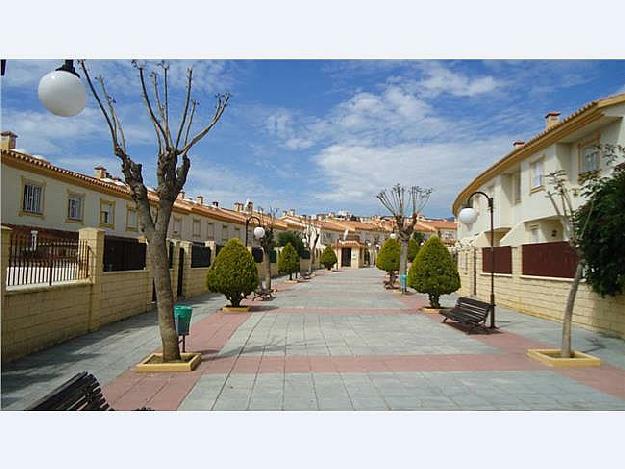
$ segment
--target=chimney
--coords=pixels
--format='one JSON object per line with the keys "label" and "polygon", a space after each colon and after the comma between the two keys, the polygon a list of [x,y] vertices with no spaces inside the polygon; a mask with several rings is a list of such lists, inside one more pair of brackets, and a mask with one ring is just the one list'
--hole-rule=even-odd
{"label": "chimney", "polygon": [[196,198],[196,203],[201,204],[199,205],[203,205],[204,204],[204,200],[203,196],[199,195]]}
{"label": "chimney", "polygon": [[2,131],[0,134],[1,138],[0,139],[0,148],[4,150],[14,150],[16,147],[16,143],[17,135],[10,131]]}
{"label": "chimney", "polygon": [[243,210],[243,203],[239,202],[235,202],[234,205],[234,210],[237,212],[242,212]]}
{"label": "chimney", "polygon": [[184,199],[185,197],[185,193],[184,191],[180,191],[177,198],[180,199]]}
{"label": "chimney", "polygon": [[513,146],[515,149],[518,148],[522,147],[526,144],[524,143],[526,142],[519,140],[513,142]]}
{"label": "chimney", "polygon": [[107,178],[108,174],[106,168],[105,168],[102,166],[98,166],[94,168],[95,170],[95,176],[98,180],[99,179]]}
{"label": "chimney", "polygon": [[546,126],[545,128],[548,129],[555,125],[555,124],[559,123],[559,119],[560,113],[558,112],[550,112],[545,116]]}
{"label": "chimney", "polygon": [[285,210],[282,211],[282,216],[284,217],[288,215],[288,212]]}
{"label": "chimney", "polygon": [[212,201],[212,206],[215,207],[219,207],[219,201]]}
{"label": "chimney", "polygon": [[246,204],[245,209],[250,212],[254,211],[253,210],[253,203],[249,198],[246,202]]}
{"label": "chimney", "polygon": [[293,209],[289,209],[288,214],[289,215],[294,217],[295,215],[295,210]]}

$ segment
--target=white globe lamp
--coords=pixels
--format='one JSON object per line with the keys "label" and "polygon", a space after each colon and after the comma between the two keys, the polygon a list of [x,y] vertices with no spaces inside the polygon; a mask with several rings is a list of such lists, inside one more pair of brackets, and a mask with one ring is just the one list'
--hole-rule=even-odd
{"label": "white globe lamp", "polygon": [[473,224],[477,220],[478,214],[477,210],[471,207],[464,207],[459,213],[458,220],[464,224],[469,225]]}
{"label": "white globe lamp", "polygon": [[253,233],[254,237],[259,240],[265,236],[265,229],[262,227],[259,226],[254,228]]}
{"label": "white globe lamp", "polygon": [[391,233],[390,236],[390,238],[394,240],[397,239],[397,234],[395,233]]}
{"label": "white globe lamp", "polygon": [[56,70],[44,75],[39,82],[38,91],[38,96],[45,108],[55,115],[63,117],[70,117],[79,114],[84,108],[86,104],[86,95],[84,87],[79,77],[76,73],[73,66],[73,61],[66,61],[65,65]]}

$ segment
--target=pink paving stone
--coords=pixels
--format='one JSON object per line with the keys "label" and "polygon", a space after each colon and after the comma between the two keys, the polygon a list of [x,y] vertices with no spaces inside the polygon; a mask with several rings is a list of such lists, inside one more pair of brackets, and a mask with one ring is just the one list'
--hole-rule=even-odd
{"label": "pink paving stone", "polygon": [[261,361],[262,356],[239,356],[234,365],[232,372],[235,373],[251,373],[256,374],[259,369]]}
{"label": "pink paving stone", "polygon": [[201,374],[196,372],[189,373],[172,373],[165,386],[148,400],[146,405],[155,410],[176,410],[180,404],[197,382]]}
{"label": "pink paving stone", "polygon": [[284,361],[282,357],[267,356],[263,356],[261,360],[258,372],[263,373],[280,373],[284,372]]}
{"label": "pink paving stone", "polygon": [[141,380],[122,396],[116,400],[110,402],[113,408],[120,410],[133,410],[147,405],[148,401],[162,389],[168,383],[168,374],[146,374],[145,378]]}
{"label": "pink paving stone", "polygon": [[102,391],[108,402],[110,403],[118,400],[140,381],[145,378],[145,376],[128,370],[127,371],[118,376],[116,379],[106,385],[102,386]]}
{"label": "pink paving stone", "polygon": [[602,365],[596,368],[572,369],[558,369],[557,371],[562,374],[603,392],[613,395],[625,400],[625,371],[610,365]]}

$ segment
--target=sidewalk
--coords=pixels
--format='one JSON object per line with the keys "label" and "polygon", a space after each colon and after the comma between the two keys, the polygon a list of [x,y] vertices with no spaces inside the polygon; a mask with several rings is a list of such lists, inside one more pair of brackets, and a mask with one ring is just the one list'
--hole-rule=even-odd
{"label": "sidewalk", "polygon": [[[503,334],[469,335],[441,321],[440,316],[415,311],[427,301],[423,295],[402,295],[382,289],[382,274],[374,268],[336,272],[321,272],[310,281],[297,284],[276,283],[281,291],[272,302],[252,302],[252,312],[232,315],[214,311],[225,303],[223,297],[209,296],[194,299],[194,320],[186,349],[204,352],[203,363],[192,373],[137,374],[131,368],[160,344],[154,313],[111,325],[97,332],[25,358],[2,370],[2,405],[8,409],[21,409],[79,371],[90,370],[103,382],[105,395],[116,409],[132,409],[146,405],[159,410],[616,410],[625,410],[625,341],[574,327],[575,348],[603,358],[602,367],[559,371],[530,360],[525,354],[528,347],[558,347],[561,324],[498,308],[497,321]],[[453,303],[454,297],[445,297],[443,302]]]}

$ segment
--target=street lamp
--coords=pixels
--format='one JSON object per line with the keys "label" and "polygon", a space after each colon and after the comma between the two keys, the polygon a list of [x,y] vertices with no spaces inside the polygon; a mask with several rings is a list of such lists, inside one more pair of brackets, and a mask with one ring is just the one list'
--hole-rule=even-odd
{"label": "street lamp", "polygon": [[52,113],[58,116],[65,117],[70,117],[79,114],[84,108],[86,104],[86,95],[84,87],[79,76],[75,70],[73,60],[65,60],[64,64],[57,69],[43,76],[39,82],[38,91],[39,98],[43,105]]}
{"label": "street lamp", "polygon": [[265,230],[259,218],[253,215],[247,218],[245,224],[245,246],[248,247],[248,239],[249,225],[252,220],[257,220],[258,226],[254,228],[253,233],[254,237],[259,240],[265,236]]}
{"label": "street lamp", "polygon": [[397,234],[393,232],[393,233],[390,234],[390,238],[394,240],[397,239]]}
{"label": "street lamp", "polygon": [[[86,95],[85,90],[79,76],[75,70],[73,60],[65,60],[63,65],[54,71],[47,74],[41,78],[38,88],[38,95],[40,100],[46,109],[56,115],[64,117],[70,117],[79,114],[84,108],[86,104]],[[6,72],[6,59],[0,59],[0,76],[4,76]]]}
{"label": "street lamp", "polygon": [[495,298],[494,279],[495,261],[494,238],[494,230],[493,199],[494,198],[481,191],[476,191],[468,197],[465,207],[460,210],[458,217],[459,221],[466,225],[471,225],[477,220],[478,212],[475,208],[469,206],[472,197],[479,194],[485,197],[488,202],[488,208],[490,215],[490,258],[491,276],[490,311],[490,328],[495,330]]}

